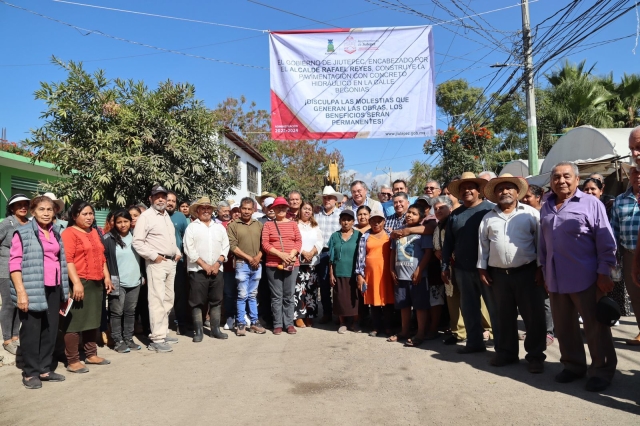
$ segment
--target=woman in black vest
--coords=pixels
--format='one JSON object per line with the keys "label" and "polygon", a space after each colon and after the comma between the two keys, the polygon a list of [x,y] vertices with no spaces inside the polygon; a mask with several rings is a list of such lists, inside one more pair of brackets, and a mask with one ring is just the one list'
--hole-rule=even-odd
{"label": "woman in black vest", "polygon": [[56,340],[61,302],[67,302],[69,289],[64,248],[58,227],[53,225],[54,209],[53,201],[49,197],[41,196],[31,200],[30,210],[34,220],[15,231],[10,252],[9,268],[12,282],[12,296],[18,309],[21,322],[20,337],[23,362],[23,385],[29,389],[38,389],[42,387],[42,381],[60,382],[66,377],[50,370]]}

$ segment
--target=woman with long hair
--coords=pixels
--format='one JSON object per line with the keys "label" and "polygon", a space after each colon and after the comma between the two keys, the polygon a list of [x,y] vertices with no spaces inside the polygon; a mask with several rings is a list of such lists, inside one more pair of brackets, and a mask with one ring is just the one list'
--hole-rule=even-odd
{"label": "woman with long hair", "polygon": [[22,325],[20,329],[21,351],[23,362],[23,385],[29,389],[37,389],[42,387],[42,381],[58,382],[66,380],[63,375],[51,371],[51,367],[58,328],[60,305],[68,301],[69,288],[68,273],[63,240],[59,233],[59,227],[52,224],[54,214],[54,202],[49,198],[42,195],[31,200],[30,209],[33,219],[30,223],[24,225],[14,232],[10,251],[9,268],[11,275],[12,301],[18,309]]}
{"label": "woman with long hair", "polygon": [[356,216],[357,221],[354,227],[362,234],[366,232],[371,228],[369,224],[369,220],[371,211],[371,208],[365,205],[362,205],[357,209]]}
{"label": "woman with long hair", "polygon": [[22,194],[16,194],[7,201],[7,205],[6,218],[0,224],[0,297],[2,301],[2,305],[0,309],[0,327],[2,328],[3,348],[12,355],[16,355],[19,344],[19,337],[20,321],[18,317],[18,310],[11,301],[10,289],[11,285],[9,271],[9,264],[10,250],[14,233],[20,226],[28,223],[27,216],[29,212],[30,199]]}
{"label": "woman with long hair", "polygon": [[319,262],[319,255],[323,246],[323,235],[313,215],[314,207],[312,203],[308,201],[303,201],[297,213],[297,220],[298,226],[302,239],[302,245],[299,257],[300,261],[300,265],[297,276],[294,295],[295,303],[295,308],[294,315],[296,327],[301,328],[313,325],[313,318],[317,317],[318,305],[317,299],[318,287],[318,280],[316,268]]}
{"label": "woman with long hair", "polygon": [[120,353],[126,353],[132,350],[140,350],[141,346],[133,341],[135,314],[140,289],[144,281],[140,257],[132,247],[131,216],[127,210],[119,210],[113,214],[114,226],[103,238],[108,269],[110,273],[113,289],[108,297],[109,301],[111,336],[115,344],[114,349]]}
{"label": "woman with long hair", "polygon": [[95,212],[93,206],[86,201],[78,200],[71,205],[70,212],[70,225],[62,234],[62,239],[64,243],[73,304],[63,324],[65,351],[68,363],[67,370],[74,373],[85,373],[89,371],[80,360],[79,347],[81,336],[84,347],[87,364],[102,365],[110,364],[109,360],[97,356],[97,345],[98,331],[101,323],[103,294],[104,289],[109,294],[113,288],[104,253],[104,246],[97,231],[93,226],[95,219]]}

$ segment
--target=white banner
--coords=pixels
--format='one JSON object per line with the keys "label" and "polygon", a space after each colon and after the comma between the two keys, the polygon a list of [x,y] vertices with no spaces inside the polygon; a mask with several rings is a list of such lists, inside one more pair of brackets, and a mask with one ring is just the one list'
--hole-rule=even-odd
{"label": "white banner", "polygon": [[434,57],[432,29],[428,26],[413,27],[367,28],[277,32],[270,33],[270,66],[272,138],[278,140],[313,139],[426,137],[435,134],[436,120]]}

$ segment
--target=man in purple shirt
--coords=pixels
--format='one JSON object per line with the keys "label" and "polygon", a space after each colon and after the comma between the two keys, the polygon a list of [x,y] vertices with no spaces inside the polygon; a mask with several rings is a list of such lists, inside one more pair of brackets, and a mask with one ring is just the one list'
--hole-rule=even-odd
{"label": "man in purple shirt", "polygon": [[[560,162],[551,171],[551,187],[553,193],[541,209],[541,229],[539,249],[539,260],[551,301],[552,313],[564,368],[554,379],[560,383],[569,383],[588,374],[589,378],[586,384],[586,391],[601,392],[609,386],[615,372],[617,360],[610,328],[596,320],[596,305],[599,298],[614,288],[610,273],[616,262],[615,254],[616,246],[603,204],[596,198],[577,189],[580,179],[577,166],[569,162]],[[588,368],[578,318],[578,311],[582,316],[586,338],[592,362]]]}

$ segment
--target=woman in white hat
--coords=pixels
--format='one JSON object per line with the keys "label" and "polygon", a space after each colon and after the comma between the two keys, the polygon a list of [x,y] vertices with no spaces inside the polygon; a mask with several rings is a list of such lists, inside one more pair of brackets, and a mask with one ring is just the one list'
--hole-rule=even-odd
{"label": "woman in white hat", "polygon": [[8,266],[11,243],[14,232],[18,227],[28,222],[27,216],[29,209],[30,200],[24,194],[16,194],[8,200],[7,205],[6,218],[0,224],[0,295],[2,302],[2,306],[0,309],[0,327],[2,328],[3,340],[3,348],[10,353],[15,355],[19,344],[19,335],[20,321],[18,318],[18,310],[11,301],[10,292],[10,285],[9,270]]}

